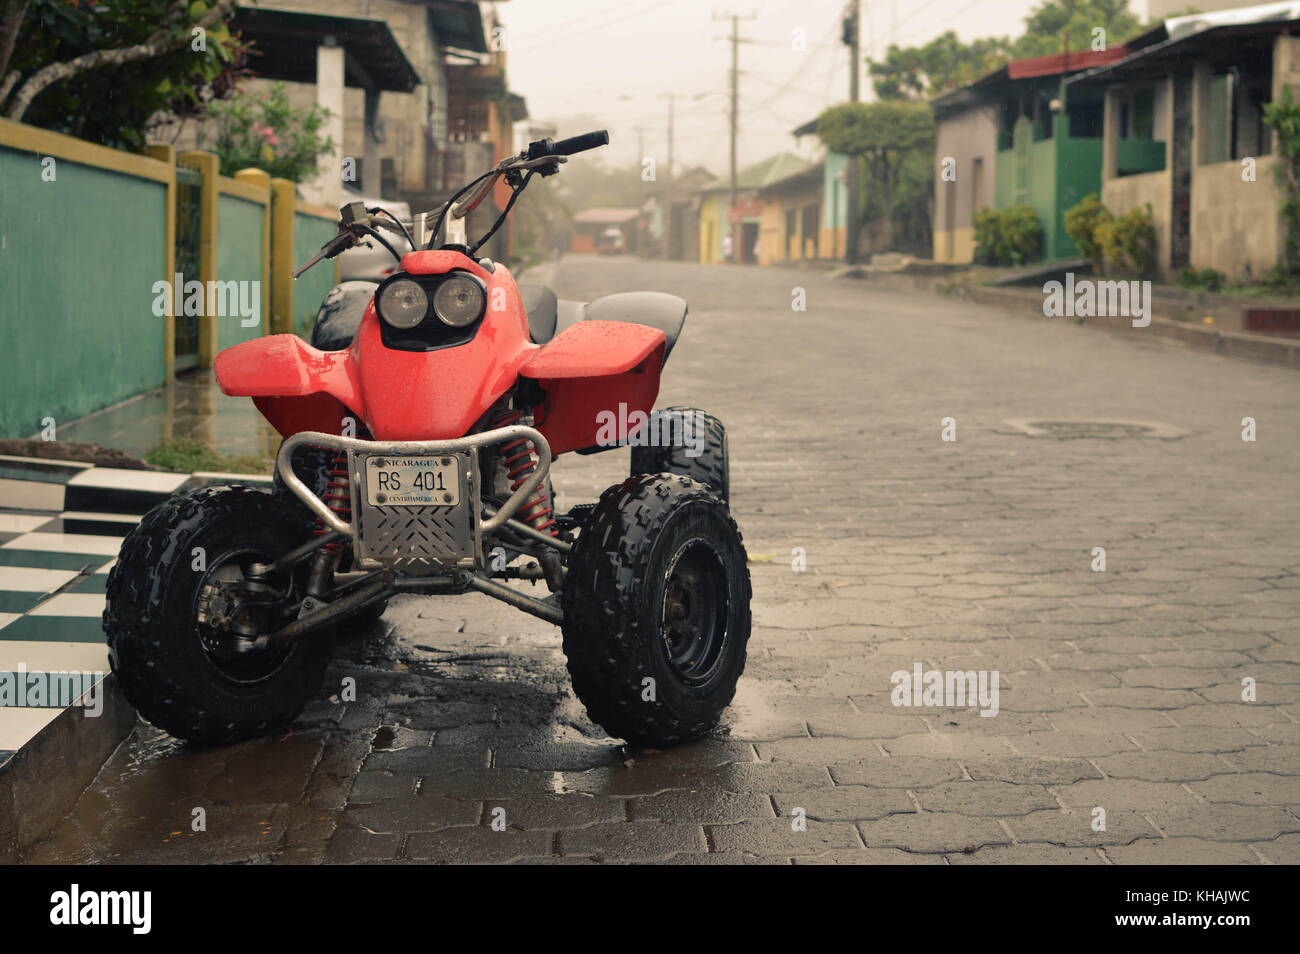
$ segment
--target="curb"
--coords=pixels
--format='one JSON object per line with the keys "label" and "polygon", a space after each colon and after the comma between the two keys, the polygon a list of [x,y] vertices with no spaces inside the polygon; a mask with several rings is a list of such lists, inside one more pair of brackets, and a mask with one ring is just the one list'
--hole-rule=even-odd
{"label": "curb", "polygon": [[74,805],[136,723],[136,713],[119,690],[115,677],[109,672],[102,681],[103,713],[91,719],[80,705],[68,707],[0,765],[0,864],[16,864],[20,853],[41,840]]}
{"label": "curb", "polygon": [[[1219,330],[1152,314],[1150,326],[1133,328],[1130,319],[1088,318],[1086,324],[1122,334],[1153,336],[1177,341],[1199,350],[1300,368],[1300,339],[1279,338]],[[939,296],[958,298],[1029,314],[1042,319],[1043,298],[1038,291],[980,286],[961,286],[946,284],[943,279],[927,276],[911,276],[900,273],[886,275],[877,273],[868,279],[885,287],[923,292]]]}

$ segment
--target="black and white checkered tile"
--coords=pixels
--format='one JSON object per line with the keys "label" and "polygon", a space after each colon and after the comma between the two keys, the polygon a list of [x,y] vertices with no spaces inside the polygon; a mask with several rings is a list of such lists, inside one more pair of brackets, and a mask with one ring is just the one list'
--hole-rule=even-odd
{"label": "black and white checkered tile", "polygon": [[235,482],[265,484],[270,478],[211,473],[183,474],[98,467],[81,463],[0,456],[0,765],[61,712],[62,703],[37,691],[49,673],[107,673],[107,653],[101,621],[107,576],[123,539],[144,513],[171,495],[205,485]]}

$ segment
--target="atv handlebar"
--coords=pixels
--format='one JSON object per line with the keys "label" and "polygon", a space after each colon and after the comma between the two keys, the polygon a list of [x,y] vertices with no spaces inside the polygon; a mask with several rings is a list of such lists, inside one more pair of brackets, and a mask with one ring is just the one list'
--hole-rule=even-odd
{"label": "atv handlebar", "polygon": [[607,130],[597,130],[555,142],[547,138],[530,143],[524,154],[531,159],[547,156],[569,156],[608,144],[609,135]]}
{"label": "atv handlebar", "polygon": [[[383,229],[402,235],[417,249],[431,244],[446,218],[464,218],[482,202],[504,175],[513,190],[511,199],[491,230],[470,249],[475,251],[497,230],[533,172],[546,176],[555,173],[568,156],[609,144],[608,130],[597,130],[555,142],[548,138],[532,141],[521,153],[509,156],[461,190],[439,209],[416,216],[416,228],[420,239],[413,238],[402,225],[378,208],[366,209],[363,202],[352,202],[340,208],[339,234],[322,246],[317,255],[291,273],[295,279],[323,259],[333,258],[368,236],[377,240],[400,262],[402,257],[377,231]],[[429,222],[433,222],[432,228],[425,230]]]}

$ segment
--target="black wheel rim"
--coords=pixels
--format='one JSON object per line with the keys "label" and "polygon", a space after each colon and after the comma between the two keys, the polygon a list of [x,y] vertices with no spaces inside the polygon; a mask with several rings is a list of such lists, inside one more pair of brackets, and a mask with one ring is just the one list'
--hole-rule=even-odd
{"label": "black wheel rim", "polygon": [[225,552],[206,570],[195,589],[192,610],[195,635],[207,664],[228,681],[237,685],[252,685],[266,681],[277,673],[293,650],[293,644],[285,641],[270,641],[267,645],[244,652],[233,652],[234,640],[230,634],[218,631],[198,621],[199,606],[206,588],[223,577],[229,581],[233,570],[241,578],[247,578],[249,566],[254,563],[270,563],[275,558],[255,548],[241,548]]}
{"label": "black wheel rim", "polygon": [[682,545],[669,561],[663,577],[664,585],[661,618],[662,641],[670,669],[675,677],[687,686],[700,686],[708,683],[718,671],[728,637],[728,590],[726,573],[719,555],[705,539],[695,538]]}

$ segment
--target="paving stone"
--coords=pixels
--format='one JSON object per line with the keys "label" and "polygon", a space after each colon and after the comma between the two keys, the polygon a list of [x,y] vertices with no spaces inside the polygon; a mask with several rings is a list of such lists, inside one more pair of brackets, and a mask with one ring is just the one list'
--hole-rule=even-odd
{"label": "paving stone", "polygon": [[1160,833],[1140,812],[1119,809],[1105,811],[1105,831],[1094,831],[1092,826],[1099,818],[1091,810],[1065,811],[1036,811],[1019,818],[1008,819],[1008,823],[1019,841],[1029,843],[1046,842],[1061,846],[1090,847],[1127,844],[1139,838],[1159,837]]}
{"label": "paving stone", "polygon": [[1228,802],[1242,804],[1276,805],[1283,807],[1300,806],[1300,777],[1261,773],[1243,773],[1231,775],[1218,775],[1203,781],[1192,782],[1187,786],[1193,792],[1211,802]]}
{"label": "paving stone", "polygon": [[753,820],[727,825],[709,825],[707,830],[712,850],[722,852],[748,852],[779,853],[793,857],[819,854],[834,848],[860,848],[862,844],[852,824],[841,822],[822,822],[810,819],[805,822],[805,831],[792,830],[792,819],[782,817],[768,820]]}
{"label": "paving stone", "polygon": [[1266,858],[1270,863],[1275,864],[1295,865],[1300,864],[1300,834],[1286,834],[1270,841],[1253,842],[1251,846]]}
{"label": "paving stone", "polygon": [[1162,839],[1142,839],[1128,845],[1109,846],[1104,849],[1106,856],[1116,865],[1198,865],[1221,864],[1260,864],[1259,859],[1246,845],[1218,843],[1197,838],[1179,837]]}
{"label": "paving stone", "polygon": [[453,826],[476,824],[481,817],[479,802],[459,801],[435,795],[413,795],[411,796],[386,798],[370,804],[350,807],[344,813],[344,823],[349,826],[363,828],[376,833],[430,831]]}
{"label": "paving stone", "polygon": [[858,828],[866,845],[871,848],[894,847],[916,852],[945,853],[977,849],[986,845],[1010,844],[1012,840],[995,820],[950,813],[923,812],[909,815],[897,814],[873,821],[859,823]]}
{"label": "paving stone", "polygon": [[603,825],[572,831],[561,832],[558,838],[560,853],[566,856],[592,856],[608,861],[655,860],[683,852],[705,852],[709,850],[702,827],[698,825],[648,821]]}
{"label": "paving stone", "polygon": [[847,848],[827,851],[820,854],[794,857],[792,861],[796,865],[942,865],[946,862],[942,855],[924,853],[888,848]]}
{"label": "paving stone", "polygon": [[1050,864],[1089,865],[1104,865],[1104,861],[1095,848],[1069,847],[1037,843],[985,846],[971,853],[953,853],[945,856],[948,863],[954,865],[1039,865]]}
{"label": "paving stone", "polygon": [[1285,809],[1266,806],[1215,803],[1167,810],[1151,811],[1150,819],[1170,838],[1186,836],[1221,841],[1247,841],[1270,840],[1282,835],[1300,832],[1300,818]]}
{"label": "paving stone", "polygon": [[828,768],[831,776],[838,785],[866,785],[883,788],[916,789],[925,789],[944,782],[963,778],[962,765],[954,760],[913,756],[898,756],[884,759],[872,758],[863,759],[856,762],[831,764]]}
{"label": "paving stone", "polygon": [[885,789],[862,786],[840,785],[830,789],[821,788],[799,793],[779,793],[773,796],[780,817],[790,818],[796,809],[802,808],[808,818],[820,821],[853,821],[877,819],[889,814],[916,811],[915,805],[904,789]]}
{"label": "paving stone", "polygon": [[505,824],[514,829],[552,831],[587,827],[592,825],[626,820],[627,814],[624,799],[602,796],[592,796],[581,792],[561,795],[531,795],[502,799],[487,799],[483,804],[482,824],[489,824],[498,817],[497,810],[502,810]]}
{"label": "paving stone", "polygon": [[1022,757],[999,758],[963,761],[963,765],[971,778],[977,781],[993,781],[1002,780],[1019,785],[1062,785],[1090,778],[1101,778],[1101,773],[1088,759],[1074,758],[1057,759]]}
{"label": "paving stone", "polygon": [[[1169,781],[1185,781],[1206,778],[1234,770],[1222,759],[1212,754],[1163,751],[1131,751],[1095,758],[1095,762],[1107,775],[1117,778],[1141,779],[1154,782]],[[1241,753],[1232,753],[1235,759]]]}
{"label": "paving stone", "polygon": [[[711,791],[671,791],[627,800],[633,821],[655,821],[678,824],[714,824],[775,817],[771,797],[758,793],[738,793]],[[832,789],[816,789],[813,791],[835,791]]]}
{"label": "paving stone", "polygon": [[1037,809],[1058,807],[1058,803],[1041,785],[1019,784],[1003,781],[958,781],[944,783],[918,794],[922,809],[927,812],[952,812],[975,816],[993,816],[1020,815]]}
{"label": "paving stone", "polygon": [[1103,780],[1092,779],[1054,788],[1054,792],[1067,808],[1086,812],[1097,806],[1104,807],[1108,813],[1116,809],[1147,811],[1168,807],[1187,806],[1199,804],[1193,794],[1177,782],[1156,782],[1134,779],[1111,778]]}
{"label": "paving stone", "polygon": [[552,835],[546,832],[513,830],[495,831],[487,826],[452,828],[410,835],[405,846],[405,856],[413,860],[449,864],[453,863],[502,864],[522,860],[548,857],[551,852]]}

